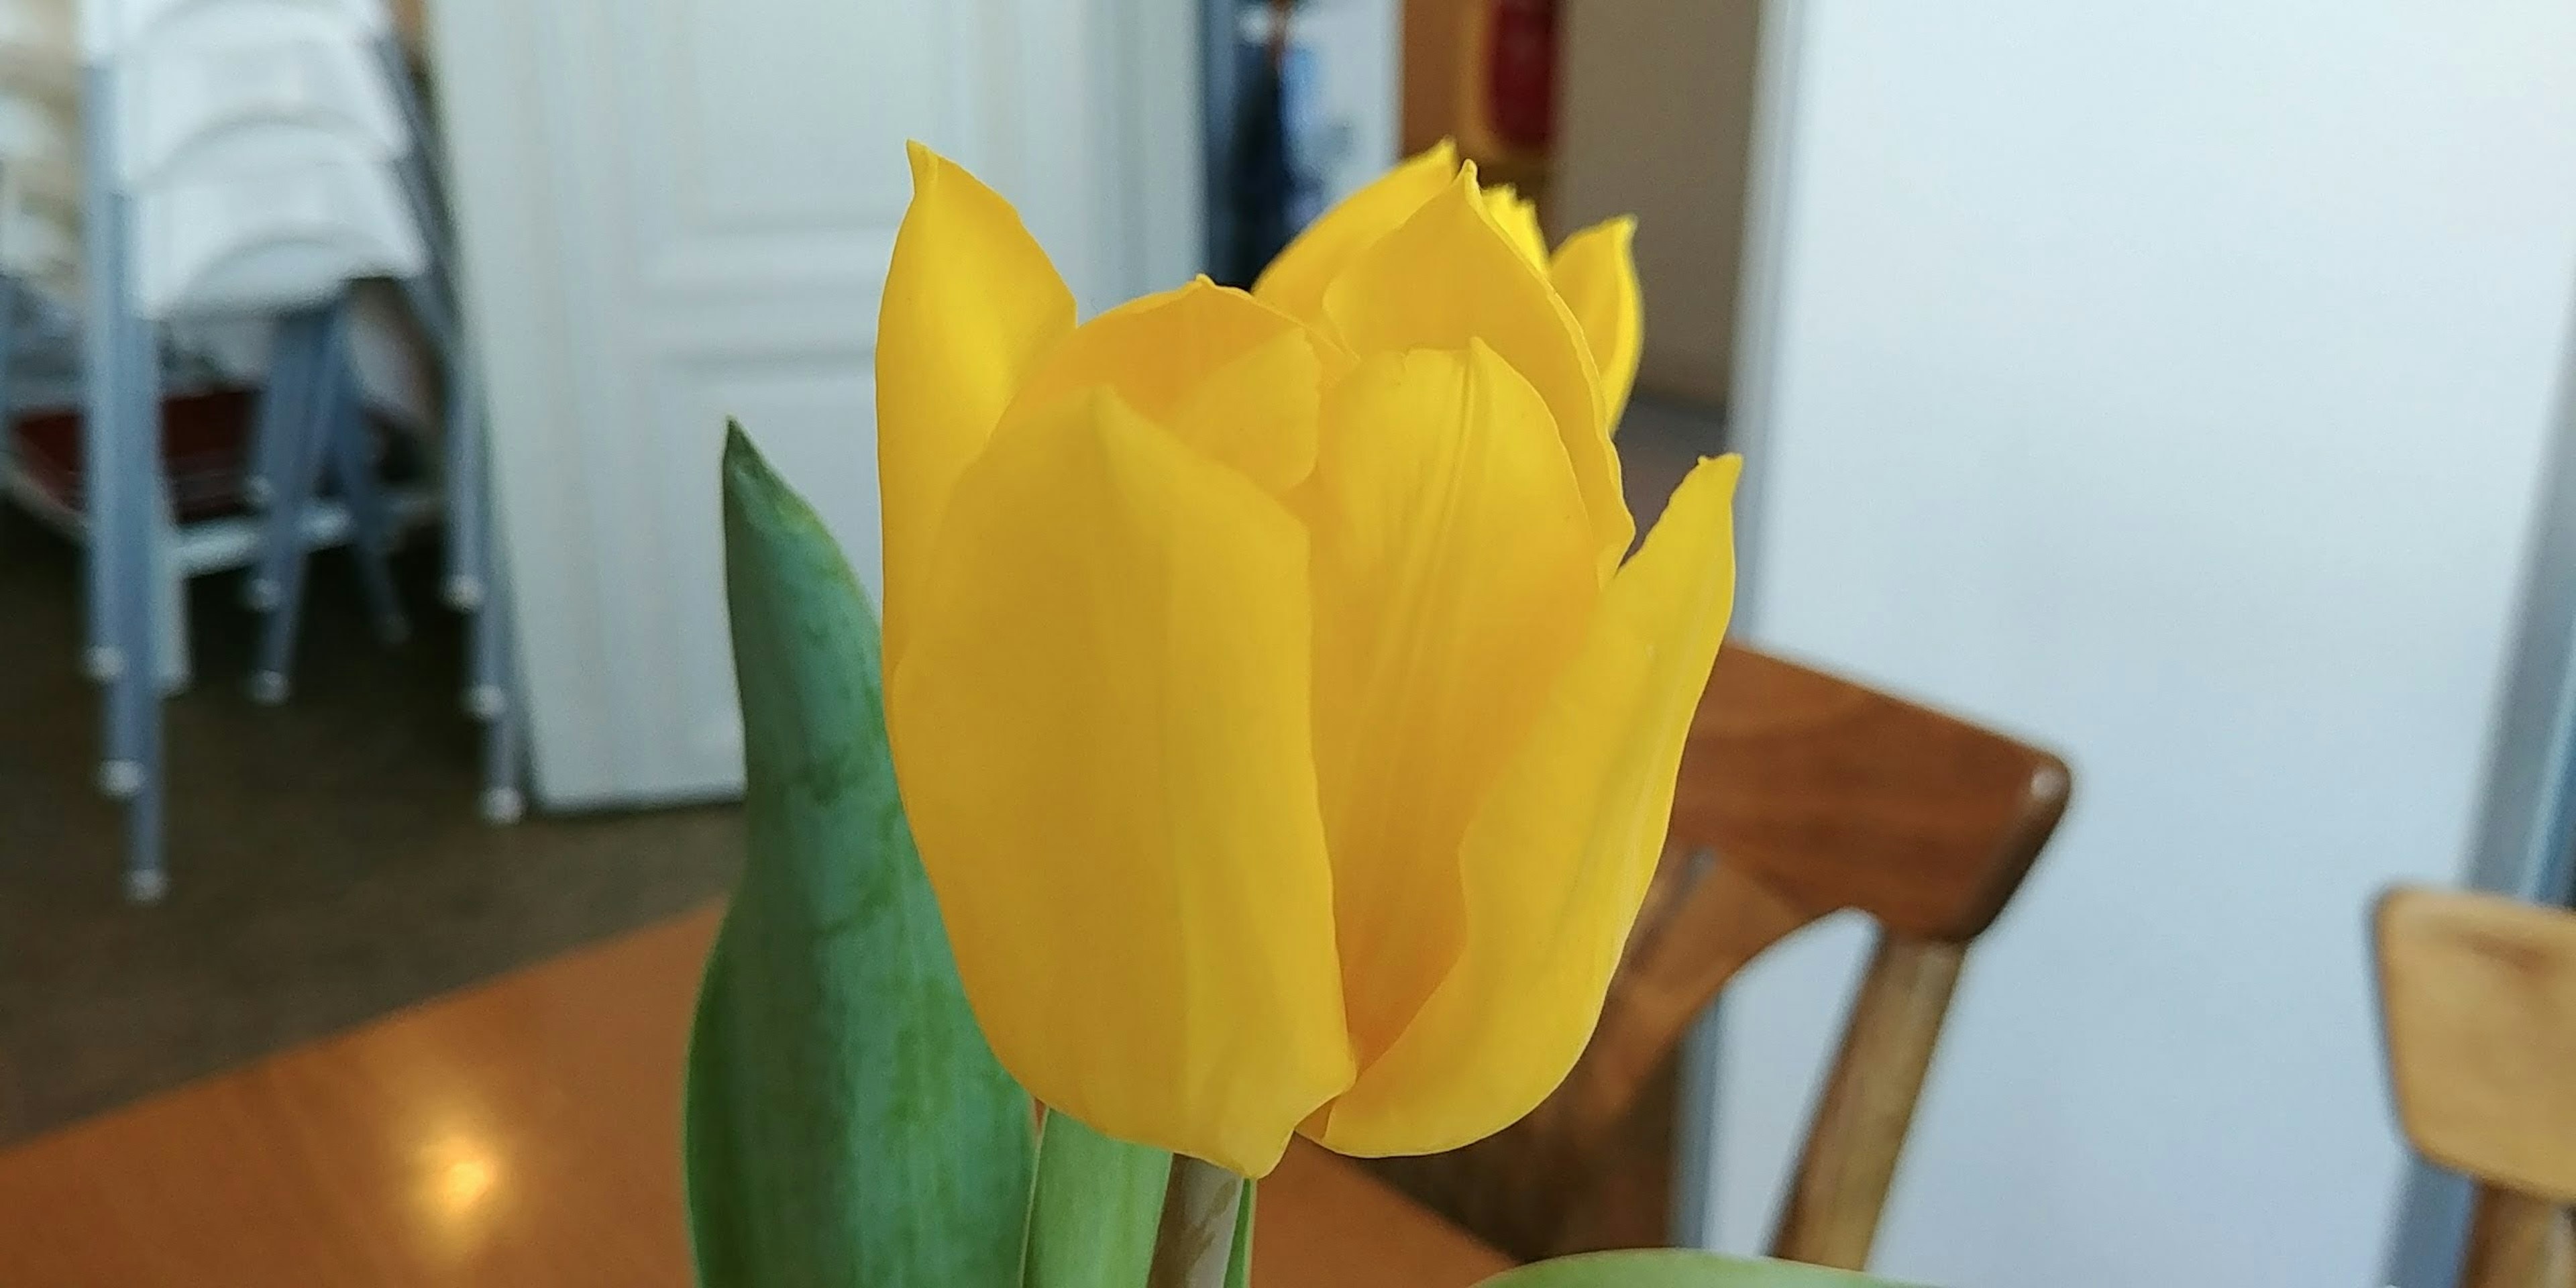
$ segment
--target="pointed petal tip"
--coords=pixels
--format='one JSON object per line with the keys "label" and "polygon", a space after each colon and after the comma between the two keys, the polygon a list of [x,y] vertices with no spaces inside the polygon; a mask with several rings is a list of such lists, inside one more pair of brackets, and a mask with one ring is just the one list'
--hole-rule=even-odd
{"label": "pointed petal tip", "polygon": [[1625,577],[1645,557],[1648,550],[1669,546],[1676,549],[1701,548],[1725,552],[1731,566],[1735,534],[1734,504],[1744,464],[1741,455],[1729,453],[1717,457],[1702,457],[1677,485],[1638,550],[1626,559],[1618,575]]}
{"label": "pointed petal tip", "polygon": [[1710,478],[1710,486],[1723,486],[1731,491],[1739,483],[1744,464],[1741,453],[1726,453],[1715,457],[1701,457],[1691,473],[1695,476],[1705,472]]}
{"label": "pointed petal tip", "polygon": [[1742,473],[1743,459],[1740,454],[1730,453],[1717,457],[1702,457],[1677,485],[1647,540],[1652,543],[1663,532],[1707,524],[1731,529],[1733,504]]}

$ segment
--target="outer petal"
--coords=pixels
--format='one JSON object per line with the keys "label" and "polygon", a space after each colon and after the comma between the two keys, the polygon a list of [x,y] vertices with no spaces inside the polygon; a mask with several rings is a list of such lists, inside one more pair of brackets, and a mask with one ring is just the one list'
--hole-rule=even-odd
{"label": "outer petal", "polygon": [[1643,326],[1641,298],[1632,252],[1635,220],[1622,216],[1587,228],[1569,237],[1558,250],[1550,268],[1551,281],[1580,325],[1599,374],[1608,426],[1614,433],[1633,386],[1641,355]]}
{"label": "outer petal", "polygon": [[1267,303],[1308,321],[1321,321],[1326,288],[1363,251],[1396,228],[1453,181],[1460,167],[1454,146],[1446,140],[1413,157],[1327,211],[1286,246],[1255,283],[1254,293]]}
{"label": "outer petal", "polygon": [[1464,349],[1472,338],[1486,342],[1530,382],[1550,409],[1580,490],[1595,541],[1597,574],[1606,579],[1634,538],[1633,522],[1621,495],[1618,463],[1602,425],[1596,374],[1578,325],[1541,274],[1512,247],[1510,239],[1486,212],[1470,165],[1452,185],[1366,252],[1328,292],[1324,311],[1341,339],[1360,356],[1416,348]]}
{"label": "outer petal", "polygon": [[1501,184],[1485,190],[1483,194],[1487,210],[1524,258],[1534,266],[1544,270],[1548,263],[1547,247],[1534,202],[1521,195],[1513,185]]}
{"label": "outer petal", "polygon": [[1137,412],[1177,433],[1191,447],[1241,470],[1271,491],[1283,491],[1305,478],[1313,466],[1320,386],[1343,373],[1351,361],[1336,343],[1242,291],[1217,285],[1203,276],[1185,287],[1132,301],[1083,323],[1036,368],[1014,404],[1023,409],[1039,408],[1086,387],[1107,386]]}
{"label": "outer petal", "polygon": [[1004,408],[1040,357],[1073,328],[1075,309],[1072,295],[1008,203],[964,170],[915,142],[908,147],[915,192],[898,232],[882,298],[876,349],[877,430],[885,570],[884,657],[889,674],[905,652],[928,552],[953,486],[987,441]]}
{"label": "outer petal", "polygon": [[1598,590],[1581,500],[1546,406],[1527,382],[1480,341],[1467,352],[1424,350],[1372,357],[1336,390],[1327,408],[1326,450],[1305,501],[1314,533],[1316,616],[1315,732],[1321,801],[1333,867],[1336,928],[1353,1042],[1363,1063],[1390,1045],[1453,965],[1462,937],[1458,845],[1487,789],[1528,734],[1549,687],[1578,646]]}
{"label": "outer petal", "polygon": [[1457,965],[1398,1041],[1327,1112],[1318,1137],[1337,1151],[1365,1155],[1429,1153],[1454,1148],[1495,1132],[1526,1114],[1560,1083],[1586,1045],[1665,836],[1683,742],[1728,620],[1734,582],[1730,504],[1739,461],[1730,457],[1701,463],[1678,490],[1657,529],[1607,590],[1580,655],[1556,686],[1534,730],[1485,801],[1461,849],[1467,936]]}
{"label": "outer petal", "polygon": [[1109,1134],[1192,1154],[1253,1176],[1272,1168],[1294,1126],[1351,1080],[1310,747],[1306,539],[1297,521],[1240,474],[1200,457],[1102,392],[1009,420],[958,489],[935,552],[914,646],[894,672],[888,712],[900,786],[973,1008],[1002,1063],[1038,1098]]}

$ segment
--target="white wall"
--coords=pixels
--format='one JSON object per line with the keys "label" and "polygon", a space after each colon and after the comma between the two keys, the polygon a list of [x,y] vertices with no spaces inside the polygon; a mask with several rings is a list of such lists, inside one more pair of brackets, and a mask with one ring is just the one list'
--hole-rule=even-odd
{"label": "white wall", "polygon": [[[2383,1096],[2363,933],[2365,902],[2391,879],[2454,880],[2470,830],[2576,268],[2576,15],[2565,0],[2176,2],[2117,6],[2000,0],[1974,5],[1807,0],[1793,125],[1775,415],[1752,460],[1764,487],[1750,618],[1757,638],[2000,722],[2065,750],[2077,767],[2076,808],[2017,905],[1974,956],[1879,1246],[1884,1273],[1977,1288],[2373,1284],[2401,1156]],[[1848,926],[1792,946],[1732,993],[1720,1120],[1717,1231],[1727,1247],[1757,1245],[1859,942]]]}

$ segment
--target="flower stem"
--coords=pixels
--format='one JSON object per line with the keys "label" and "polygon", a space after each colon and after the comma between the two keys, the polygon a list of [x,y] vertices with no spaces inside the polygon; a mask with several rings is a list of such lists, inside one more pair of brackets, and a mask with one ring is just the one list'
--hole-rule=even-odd
{"label": "flower stem", "polygon": [[1234,1232],[1245,1179],[1229,1170],[1185,1155],[1175,1154],[1146,1288],[1223,1288],[1234,1238]]}

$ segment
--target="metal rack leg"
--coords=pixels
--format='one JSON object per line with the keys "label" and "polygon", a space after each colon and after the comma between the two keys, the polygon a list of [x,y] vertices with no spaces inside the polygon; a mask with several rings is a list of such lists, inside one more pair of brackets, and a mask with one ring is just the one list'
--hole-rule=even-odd
{"label": "metal rack leg", "polygon": [[331,393],[320,402],[325,445],[337,491],[351,518],[351,551],[380,639],[389,644],[401,643],[410,633],[390,565],[393,532],[388,503],[374,456],[374,443],[353,368],[345,362],[326,375]]}
{"label": "metal rack leg", "polygon": [[473,613],[469,628],[468,674],[464,700],[465,709],[478,720],[492,721],[506,713],[510,706],[507,673],[509,644],[505,612],[499,607],[501,595],[487,594],[481,607]]}
{"label": "metal rack leg", "polygon": [[469,345],[459,343],[452,351],[445,400],[445,425],[448,568],[445,597],[453,607],[473,612],[490,599],[487,572],[482,402],[479,371]]}
{"label": "metal rack leg", "polygon": [[485,723],[483,815],[491,824],[515,823],[525,811],[521,787],[526,715],[524,704],[513,683],[511,613],[505,588],[495,579],[489,582],[493,589],[474,618],[472,646],[475,688],[468,704]]}
{"label": "metal rack leg", "polygon": [[406,51],[399,39],[388,33],[375,43],[379,65],[407,124],[412,144],[396,165],[408,204],[428,248],[429,270],[422,278],[405,284],[415,312],[440,350],[446,366],[445,423],[448,564],[442,594],[454,608],[475,612],[490,592],[481,546],[485,539],[482,478],[483,446],[479,429],[480,379],[463,331],[453,270],[452,239],[445,197],[446,183],[436,152],[434,125],[418,95]]}
{"label": "metal rack leg", "polygon": [[[304,399],[310,381],[309,370],[315,312],[307,311],[280,318],[275,325],[271,346],[268,377],[259,397],[252,422],[252,440],[244,477],[244,496],[253,506],[266,508],[274,498],[294,441],[294,428],[305,418]],[[255,577],[246,579],[246,598],[253,609],[265,610]]]}
{"label": "metal rack leg", "polygon": [[400,164],[408,187],[422,207],[415,211],[419,228],[435,254],[451,242],[445,192],[445,177],[438,160],[435,125],[419,96],[416,83],[411,74],[409,56],[400,38],[388,32],[377,40],[375,50],[382,71],[405,123],[410,145]]}
{"label": "metal rack leg", "polygon": [[298,468],[306,428],[311,424],[317,354],[328,310],[318,308],[287,315],[277,322],[266,384],[261,391],[254,418],[253,470],[260,482],[259,504],[267,510],[262,526],[261,554],[244,573],[243,596],[246,606],[263,613],[273,610],[278,602],[277,576],[285,547],[282,543],[291,517],[281,512],[280,495],[293,489],[289,481],[302,476]]}
{"label": "metal rack leg", "polygon": [[[144,402],[136,396],[147,327],[126,307],[121,254],[111,256],[96,304],[104,316],[97,321],[104,335],[85,371],[83,486],[96,498],[86,544],[94,578],[106,573],[93,607],[104,615],[101,649],[114,661],[108,670],[100,786],[112,798],[133,801],[157,774],[147,744],[157,723],[159,691],[149,504],[158,462],[151,459],[155,436],[141,417]],[[100,221],[119,228],[127,213],[124,200],[111,194]]]}
{"label": "metal rack leg", "polygon": [[[118,598],[131,576],[117,564],[118,544],[111,535],[119,529],[122,496],[114,470],[104,467],[117,436],[117,372],[123,363],[121,318],[126,307],[121,207],[113,188],[114,160],[106,112],[84,113],[85,187],[84,256],[87,268],[83,342],[82,507],[86,529],[87,635],[83,666],[95,681],[110,682],[124,670],[125,656],[119,642]],[[113,76],[105,68],[85,70],[84,102],[113,103]],[[118,775],[112,750],[102,776],[112,786]],[[117,722],[109,716],[110,737]]]}
{"label": "metal rack leg", "polygon": [[508,597],[499,572],[490,521],[480,374],[466,336],[453,273],[452,241],[431,120],[421,104],[401,42],[388,35],[378,42],[378,56],[408,124],[413,145],[398,167],[431,256],[426,282],[408,284],[415,308],[446,359],[445,420],[448,567],[443,594],[453,607],[472,613],[466,707],[485,724],[484,816],[493,823],[515,822],[525,809],[521,783],[526,731],[524,703],[516,690],[511,663],[513,636]]}
{"label": "metal rack leg", "polygon": [[[152,643],[157,664],[155,672],[165,694],[184,691],[193,680],[186,578],[177,553],[177,518],[166,478],[155,476],[155,486],[149,490],[147,553],[154,613]],[[159,423],[157,413],[138,422],[144,427],[157,430]]]}
{"label": "metal rack leg", "polygon": [[263,703],[283,702],[290,688],[288,676],[300,622],[304,583],[311,553],[304,528],[327,451],[328,424],[324,421],[339,372],[346,366],[347,319],[345,299],[328,306],[329,314],[319,327],[299,404],[306,413],[288,427],[293,440],[285,458],[289,472],[281,477],[264,526],[262,558],[256,575],[271,593],[250,682],[251,697]]}
{"label": "metal rack leg", "polygon": [[[123,393],[129,412],[120,426],[121,457],[116,466],[140,504],[126,510],[123,565],[152,571],[160,588],[180,584],[174,568],[163,578],[163,561],[170,558],[171,526],[160,446],[159,377],[155,328],[147,320],[126,316],[128,359]],[[166,666],[127,666],[117,682],[126,695],[126,742],[136,774],[126,805],[127,847],[123,877],[128,898],[139,903],[157,902],[167,890],[164,803],[166,781],[161,672]],[[121,633],[130,657],[148,656],[184,624],[173,624],[156,587],[142,587],[122,597],[121,609],[128,622]]]}

